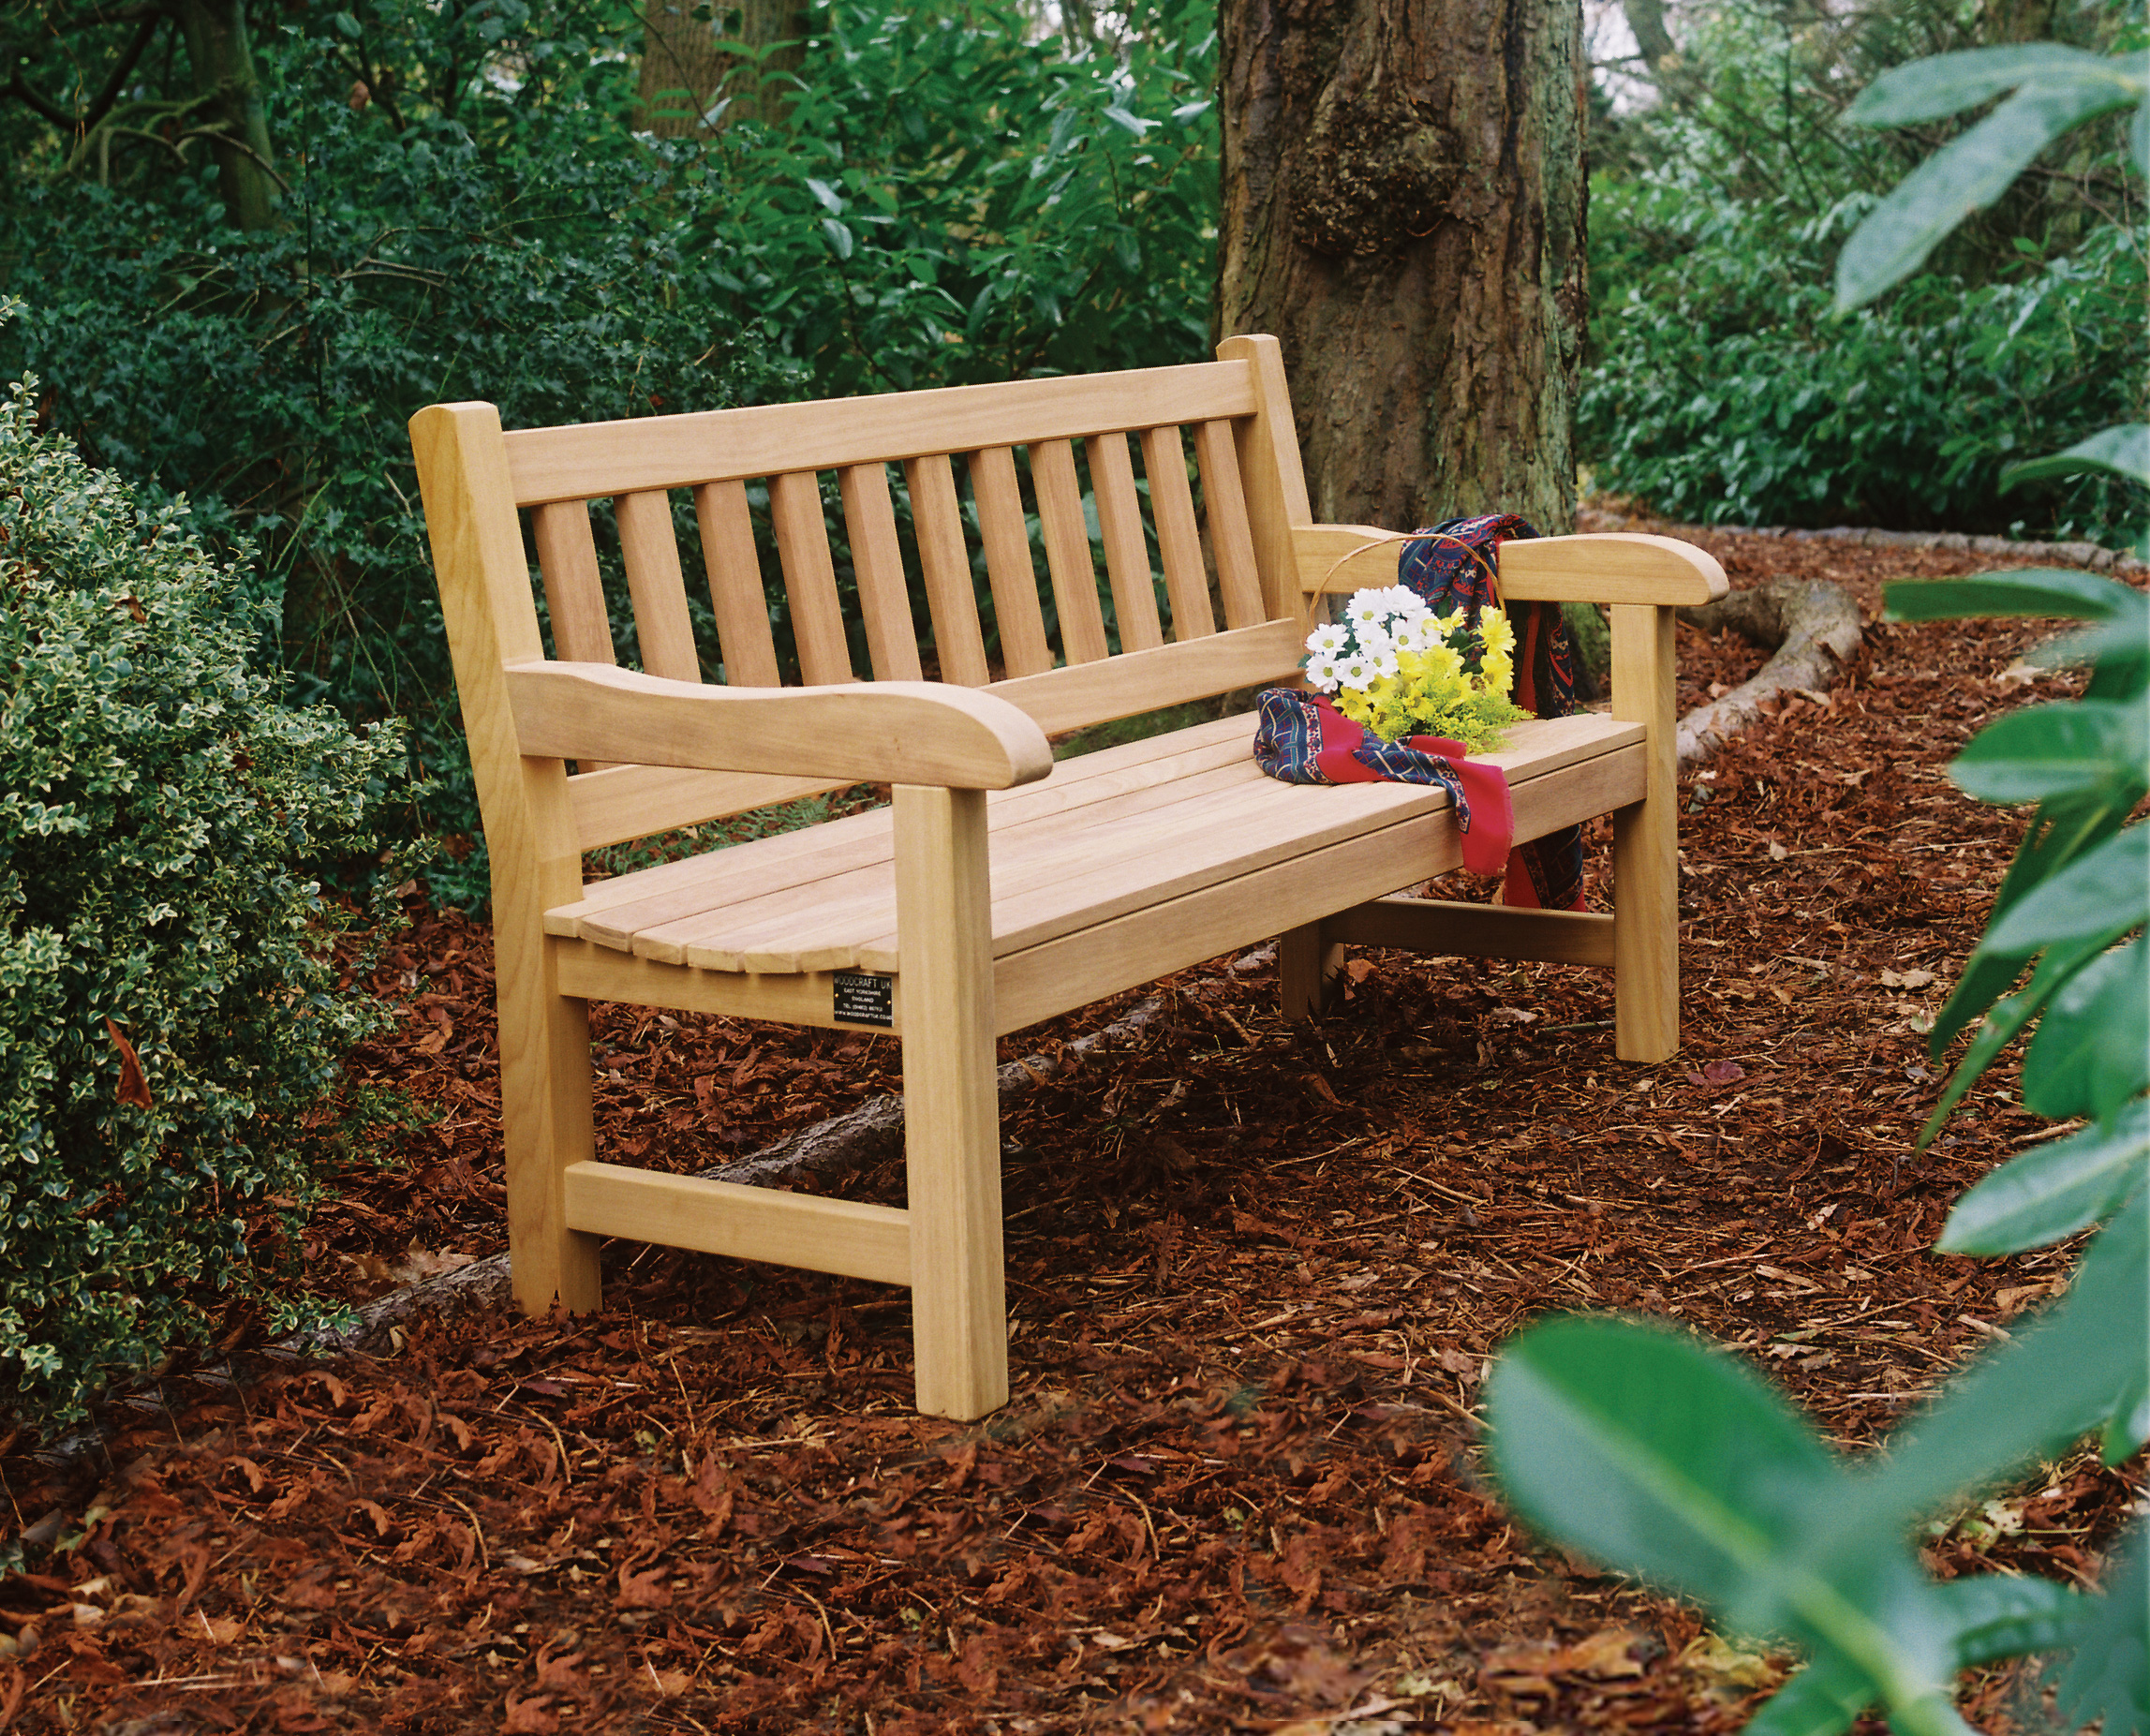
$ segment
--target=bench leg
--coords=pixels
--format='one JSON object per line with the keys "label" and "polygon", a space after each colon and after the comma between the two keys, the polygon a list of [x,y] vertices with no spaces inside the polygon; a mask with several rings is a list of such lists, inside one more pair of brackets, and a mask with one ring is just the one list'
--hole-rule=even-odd
{"label": "bench leg", "polygon": [[598,1238],[567,1228],[562,1177],[568,1165],[593,1158],[592,1075],[586,1002],[551,992],[552,966],[541,935],[518,949],[498,930],[497,979],[506,1184],[512,1288],[517,1306],[526,1313],[542,1313],[557,1301],[574,1313],[597,1310],[602,1298]]}
{"label": "bench leg", "polygon": [[1615,605],[1611,608],[1613,712],[1620,720],[1645,722],[1649,728],[1646,799],[1614,814],[1615,1051],[1624,1061],[1654,1062],[1669,1058],[1679,1046],[1678,851],[1674,611],[1647,605]]}
{"label": "bench leg", "polygon": [[1320,922],[1286,930],[1278,940],[1278,960],[1281,1010],[1286,1020],[1306,1021],[1320,1017],[1326,1010],[1343,962],[1344,947],[1325,942]]}
{"label": "bench leg", "polygon": [[926,1414],[971,1420],[1004,1405],[1009,1390],[986,798],[983,792],[898,785],[895,793],[895,845],[898,914],[900,1005],[917,1409]]}

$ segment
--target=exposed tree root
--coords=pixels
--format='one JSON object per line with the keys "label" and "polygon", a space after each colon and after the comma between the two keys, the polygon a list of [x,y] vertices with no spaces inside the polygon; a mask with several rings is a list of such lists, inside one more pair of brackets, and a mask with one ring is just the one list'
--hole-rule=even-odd
{"label": "exposed tree root", "polygon": [[1862,633],[1857,605],[1846,590],[1835,585],[1818,581],[1780,580],[1736,591],[1711,604],[1680,609],[1680,617],[1713,634],[1728,627],[1755,644],[1774,647],[1774,653],[1752,679],[1689,713],[1678,725],[1678,757],[1683,764],[1707,760],[1729,739],[1764,716],[1763,704],[1793,691],[1823,696],[1861,647]]}

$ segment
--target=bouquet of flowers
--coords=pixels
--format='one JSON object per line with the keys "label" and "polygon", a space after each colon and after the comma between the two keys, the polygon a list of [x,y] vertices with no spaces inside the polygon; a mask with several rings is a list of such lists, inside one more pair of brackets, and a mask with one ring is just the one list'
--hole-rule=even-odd
{"label": "bouquet of flowers", "polygon": [[1474,753],[1496,749],[1506,728],[1529,716],[1511,702],[1514,634],[1502,612],[1487,608],[1473,628],[1461,609],[1437,616],[1421,598],[1403,586],[1362,589],[1353,595],[1337,621],[1317,629],[1307,640],[1306,679],[1319,692],[1334,695],[1338,711],[1372,734],[1392,742],[1427,734],[1459,743]]}

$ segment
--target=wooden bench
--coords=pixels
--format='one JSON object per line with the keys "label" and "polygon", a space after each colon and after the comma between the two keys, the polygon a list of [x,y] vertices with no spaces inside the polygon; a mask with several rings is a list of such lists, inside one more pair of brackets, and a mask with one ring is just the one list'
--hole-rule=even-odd
{"label": "wooden bench", "polygon": [[[1678,1044],[1673,608],[1723,594],[1723,573],[1705,553],[1660,537],[1585,536],[1508,544],[1501,559],[1506,596],[1611,604],[1612,712],[1522,724],[1505,753],[1521,839],[1608,812],[1615,816],[1615,914],[1550,913],[1386,896],[1458,866],[1458,833],[1444,792],[1399,784],[1288,787],[1257,772],[1245,715],[1054,764],[1047,734],[1296,675],[1316,593],[1393,582],[1400,544],[1361,527],[1312,525],[1276,341],[1238,336],[1205,364],[506,433],[485,403],[428,407],[410,425],[492,866],[510,1239],[520,1307],[600,1305],[599,1239],[616,1235],[912,1286],[918,1408],[972,1419],[1008,1396],[995,1045],[999,1036],[1279,932],[1282,996],[1293,1016],[1316,1013],[1343,942],[1613,967],[1620,1056],[1660,1061]],[[905,1084],[908,1209],[717,1183],[600,1162],[593,1139],[588,1000],[897,1033]],[[862,781],[894,785],[889,808],[585,884],[584,852]],[[611,498],[643,669],[616,668],[587,502]],[[716,644],[697,643],[674,529],[671,491],[690,490],[714,616]],[[860,681],[824,515],[823,474],[835,471],[871,681]],[[889,468],[901,466],[940,680],[925,681]],[[749,484],[764,482],[783,586],[765,587],[750,520]],[[954,459],[965,473],[991,602],[987,637]],[[1016,453],[1023,452],[1048,571],[1043,598],[1032,562]],[[781,687],[771,600],[780,597],[803,686]],[[1075,453],[1081,446],[1105,559],[1099,586]],[[554,655],[541,631],[527,547],[541,567]]]}

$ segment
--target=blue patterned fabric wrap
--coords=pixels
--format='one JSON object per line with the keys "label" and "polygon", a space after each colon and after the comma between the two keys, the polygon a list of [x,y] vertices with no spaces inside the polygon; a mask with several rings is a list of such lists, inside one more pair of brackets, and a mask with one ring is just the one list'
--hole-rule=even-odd
{"label": "blue patterned fabric wrap", "polygon": [[1266,774],[1285,782],[1331,785],[1340,781],[1321,762],[1341,749],[1375,779],[1442,787],[1449,794],[1460,831],[1468,835],[1473,822],[1462,780],[1447,758],[1373,735],[1329,708],[1326,713],[1338,740],[1326,740],[1324,709],[1313,696],[1292,689],[1270,688],[1259,693],[1255,753],[1258,765]]}

